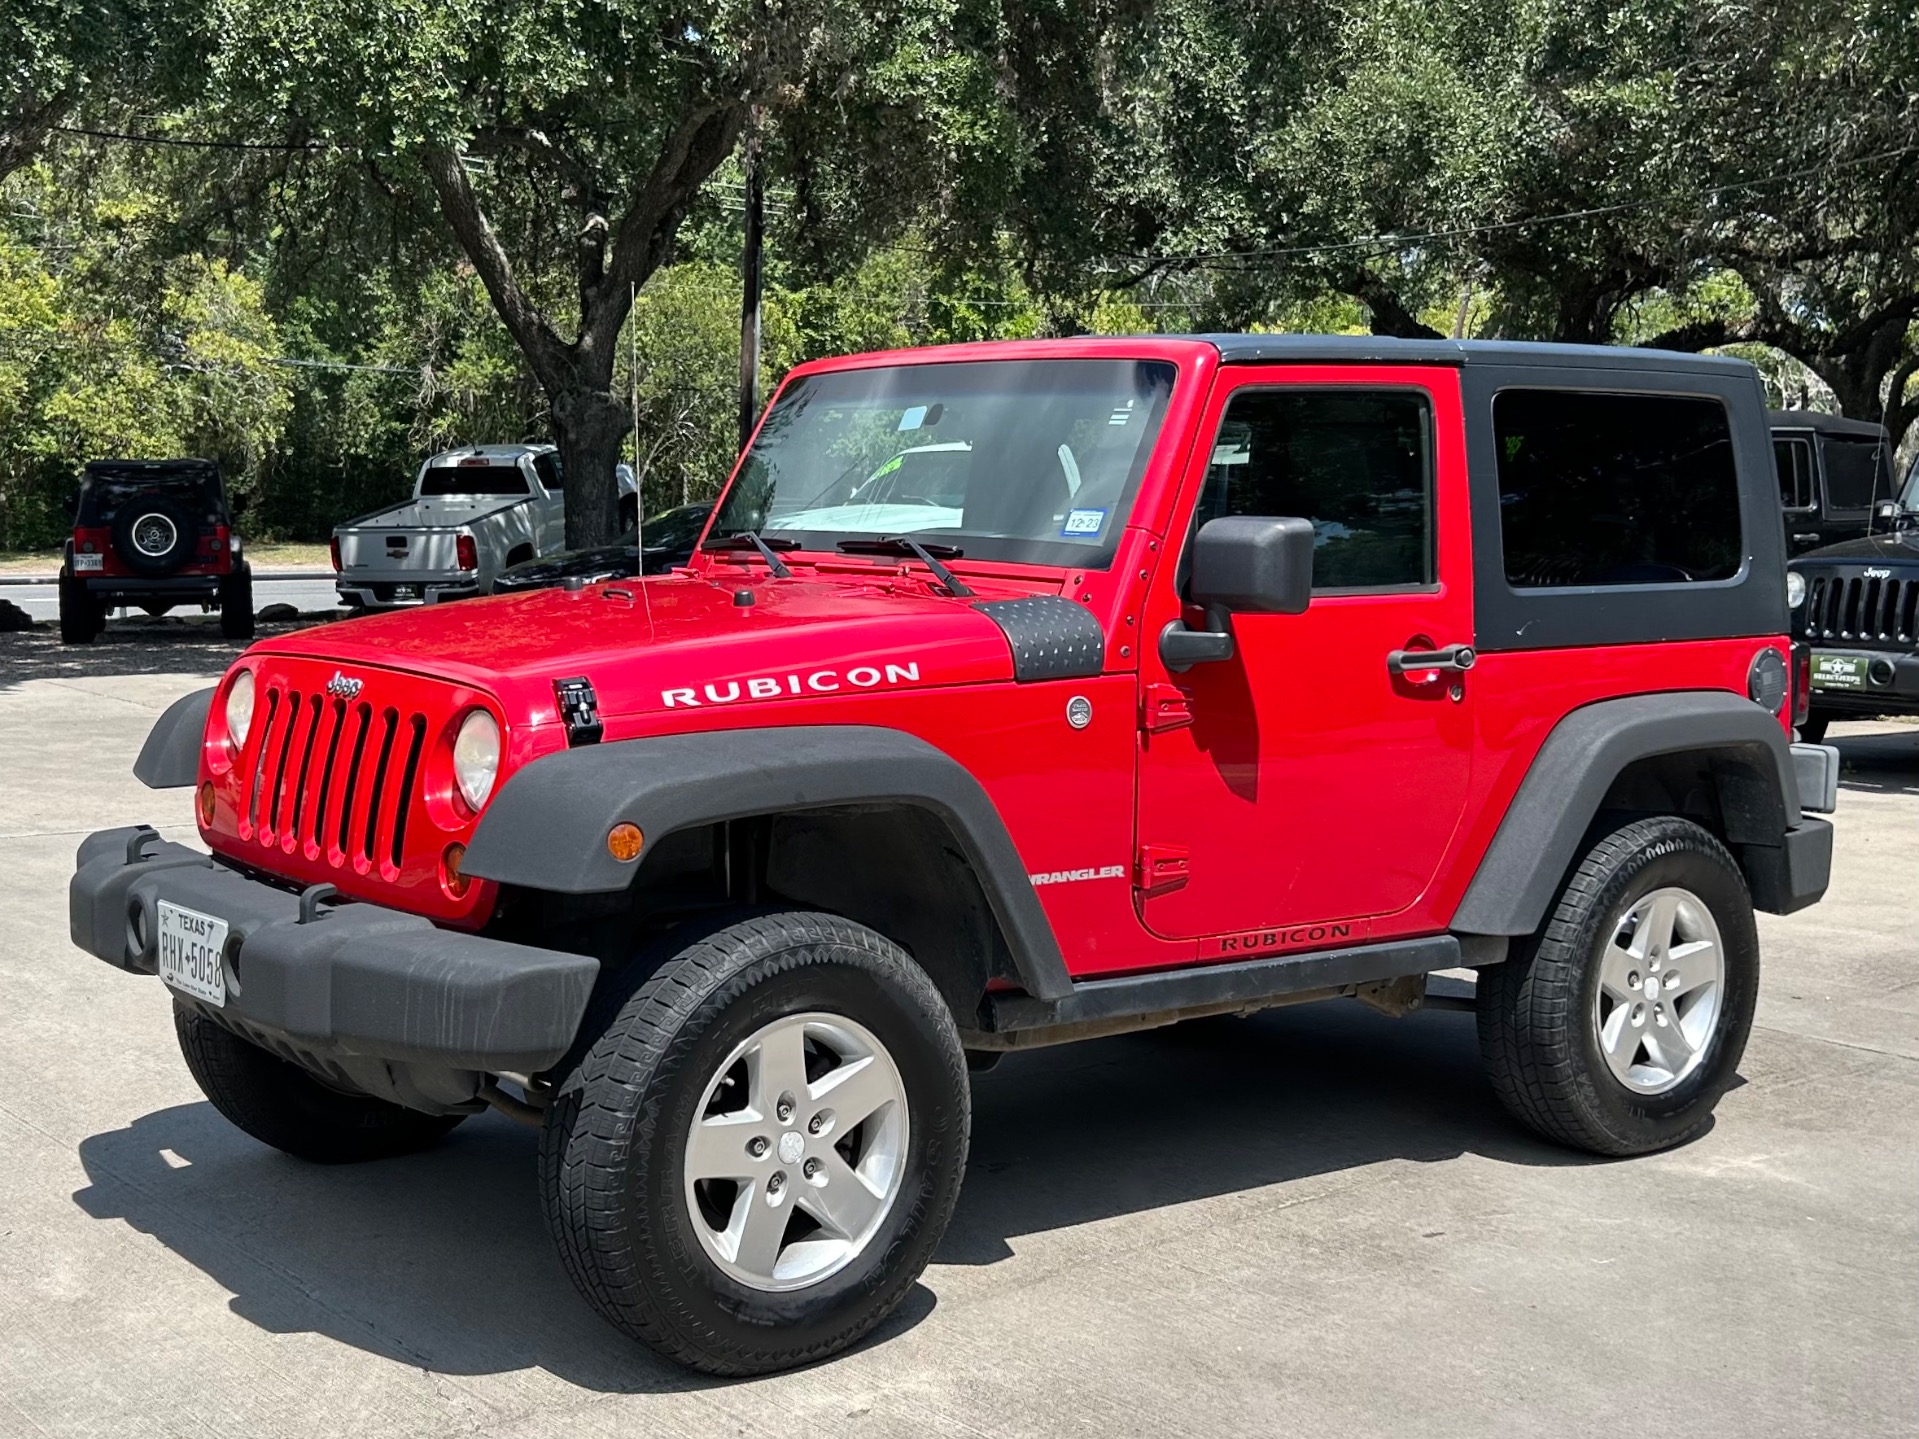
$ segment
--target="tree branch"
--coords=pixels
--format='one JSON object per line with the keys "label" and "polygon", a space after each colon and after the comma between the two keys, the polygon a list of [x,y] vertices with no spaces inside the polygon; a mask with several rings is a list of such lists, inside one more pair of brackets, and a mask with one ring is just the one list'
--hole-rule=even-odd
{"label": "tree branch", "polygon": [[495,307],[550,396],[565,388],[568,346],[526,294],[471,185],[459,153],[449,147],[433,147],[423,152],[423,163],[446,220],[481,279]]}
{"label": "tree branch", "polygon": [[1371,315],[1371,329],[1374,334],[1404,338],[1444,339],[1438,331],[1418,320],[1380,276],[1366,268],[1356,267],[1335,278],[1332,287],[1364,303]]}

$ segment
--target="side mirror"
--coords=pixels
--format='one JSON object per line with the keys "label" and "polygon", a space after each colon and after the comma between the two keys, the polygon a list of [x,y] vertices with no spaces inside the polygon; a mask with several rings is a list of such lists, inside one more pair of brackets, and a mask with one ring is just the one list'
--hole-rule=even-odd
{"label": "side mirror", "polygon": [[1207,612],[1207,629],[1195,632],[1176,619],[1159,636],[1160,655],[1169,669],[1179,672],[1197,663],[1231,658],[1235,651],[1230,618],[1233,613],[1295,614],[1305,612],[1310,602],[1315,531],[1306,519],[1238,516],[1213,520],[1201,527],[1195,538],[1188,598]]}
{"label": "side mirror", "polygon": [[1875,523],[1897,528],[1904,512],[1897,501],[1887,500],[1877,503],[1874,509]]}
{"label": "side mirror", "polygon": [[1306,519],[1236,516],[1213,520],[1200,528],[1195,541],[1189,597],[1209,612],[1234,612],[1289,614],[1303,613],[1310,604],[1315,531]]}
{"label": "side mirror", "polygon": [[60,502],[63,509],[70,518],[76,518],[79,505],[79,496],[77,492],[69,492],[62,497]]}

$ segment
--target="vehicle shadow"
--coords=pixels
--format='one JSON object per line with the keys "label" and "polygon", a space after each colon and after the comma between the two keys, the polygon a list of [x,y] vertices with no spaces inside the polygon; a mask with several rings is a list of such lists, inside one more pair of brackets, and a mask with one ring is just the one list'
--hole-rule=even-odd
{"label": "vehicle shadow", "polygon": [[1888,794],[1919,794],[1919,727],[1899,730],[1881,730],[1868,734],[1846,734],[1830,736],[1827,742],[1839,750],[1841,757],[1840,788]]}
{"label": "vehicle shadow", "polygon": [[[92,645],[70,646],[61,643],[56,623],[42,622],[30,630],[0,633],[0,691],[32,680],[111,677],[156,674],[203,674],[215,678],[253,641],[229,640],[221,636],[216,617],[136,617],[112,620],[104,634]],[[320,616],[303,616],[295,621],[258,624],[257,639],[279,636],[325,622]]]}
{"label": "vehicle shadow", "polygon": [[[625,1394],[707,1386],[623,1338],[591,1311],[566,1280],[537,1211],[534,1134],[490,1115],[471,1120],[431,1153],[367,1166],[332,1168],[303,1164],[260,1147],[199,1102],[160,1110],[83,1141],[78,1151],[90,1183],[73,1197],[86,1213],[151,1235],[232,1293],[231,1309],[271,1333],[311,1331],[406,1365],[462,1375],[543,1368],[581,1387]],[[1345,1003],[1237,1020],[1219,1020],[1013,1057],[977,1079],[972,1157],[958,1212],[935,1262],[978,1266],[1009,1257],[1013,1238],[1214,1196],[1263,1189],[1393,1160],[1438,1161],[1469,1151],[1527,1165],[1590,1162],[1529,1138],[1500,1111],[1480,1075],[1470,1014],[1428,1013],[1395,1023]],[[937,1268],[870,1342],[878,1344],[918,1324],[934,1309]]]}

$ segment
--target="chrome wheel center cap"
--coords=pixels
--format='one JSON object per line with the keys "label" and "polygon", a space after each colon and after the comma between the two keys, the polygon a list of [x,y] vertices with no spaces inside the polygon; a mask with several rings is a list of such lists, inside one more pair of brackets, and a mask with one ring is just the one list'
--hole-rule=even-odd
{"label": "chrome wheel center cap", "polygon": [[1657,976],[1648,976],[1642,986],[1644,993],[1648,999],[1655,999],[1658,995],[1660,988],[1660,983]]}
{"label": "chrome wheel center cap", "polygon": [[788,1131],[780,1136],[777,1146],[777,1152],[780,1162],[784,1164],[794,1164],[800,1161],[804,1153],[804,1139],[798,1131]]}

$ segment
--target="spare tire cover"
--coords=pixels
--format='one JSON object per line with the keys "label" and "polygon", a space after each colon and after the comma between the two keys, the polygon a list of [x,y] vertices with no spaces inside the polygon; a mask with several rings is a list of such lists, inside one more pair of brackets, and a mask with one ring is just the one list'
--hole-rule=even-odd
{"label": "spare tire cover", "polygon": [[137,496],[122,503],[112,526],[114,548],[124,563],[137,574],[153,577],[171,575],[185,566],[194,552],[198,526],[195,518],[183,505],[168,497],[157,493]]}

